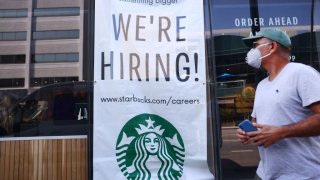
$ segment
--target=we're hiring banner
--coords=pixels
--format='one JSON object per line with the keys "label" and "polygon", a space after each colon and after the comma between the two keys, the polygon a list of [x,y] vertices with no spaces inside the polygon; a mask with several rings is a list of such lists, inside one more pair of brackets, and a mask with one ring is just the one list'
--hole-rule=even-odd
{"label": "we're hiring banner", "polygon": [[93,176],[95,180],[117,179],[213,179],[207,166],[206,123],[207,114],[206,95],[206,79],[203,5],[202,1],[188,0],[95,0],[95,18],[94,101],[94,111]]}

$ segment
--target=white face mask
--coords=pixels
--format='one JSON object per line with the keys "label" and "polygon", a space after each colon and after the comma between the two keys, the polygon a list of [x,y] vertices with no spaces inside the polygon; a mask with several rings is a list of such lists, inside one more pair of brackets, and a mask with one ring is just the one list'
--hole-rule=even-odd
{"label": "white face mask", "polygon": [[256,47],[257,48],[252,48],[247,54],[246,61],[247,64],[255,68],[259,68],[261,67],[262,59],[270,55],[271,53],[271,52],[266,55],[262,57],[260,50],[258,48],[259,47],[270,44],[271,43],[264,43],[266,44],[262,44]]}

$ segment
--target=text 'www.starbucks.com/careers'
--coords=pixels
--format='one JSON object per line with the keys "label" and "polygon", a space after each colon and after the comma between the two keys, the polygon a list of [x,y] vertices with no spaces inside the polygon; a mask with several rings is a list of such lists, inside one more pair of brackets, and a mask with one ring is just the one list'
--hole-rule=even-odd
{"label": "text 'www.starbucks.com/careers'", "polygon": [[138,97],[134,95],[130,96],[126,96],[114,97],[102,97],[100,98],[101,102],[108,103],[137,103],[156,104],[162,104],[168,106],[169,104],[186,105],[193,105],[200,104],[200,100],[198,99],[180,99],[182,98],[177,99],[172,97],[173,96],[166,98],[168,99],[154,98],[149,98],[146,96],[142,97]]}

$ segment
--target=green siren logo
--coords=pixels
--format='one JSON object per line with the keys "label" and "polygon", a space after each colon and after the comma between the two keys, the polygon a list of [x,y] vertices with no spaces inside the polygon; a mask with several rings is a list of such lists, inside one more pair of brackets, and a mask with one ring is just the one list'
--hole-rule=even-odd
{"label": "green siren logo", "polygon": [[185,150],[183,141],[178,131],[171,123],[157,115],[149,114],[141,114],[128,121],[122,129],[118,137],[116,147],[116,155],[119,168],[127,179],[137,179],[141,180],[158,179],[169,179],[171,180],[178,179],[182,176],[185,154]]}

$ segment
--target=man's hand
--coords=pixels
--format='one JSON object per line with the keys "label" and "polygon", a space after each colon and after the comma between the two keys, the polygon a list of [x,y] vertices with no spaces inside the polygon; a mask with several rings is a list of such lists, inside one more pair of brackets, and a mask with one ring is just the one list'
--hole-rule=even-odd
{"label": "man's hand", "polygon": [[254,123],[254,127],[255,126],[260,130],[258,131],[252,132],[248,132],[247,135],[249,137],[249,141],[255,142],[253,143],[260,146],[264,146],[266,148],[273,144],[274,144],[285,137],[285,135],[282,127],[266,125],[258,124]]}
{"label": "man's hand", "polygon": [[247,144],[251,141],[249,141],[249,136],[247,136],[246,132],[245,132],[239,128],[236,132],[239,139],[242,144]]}

